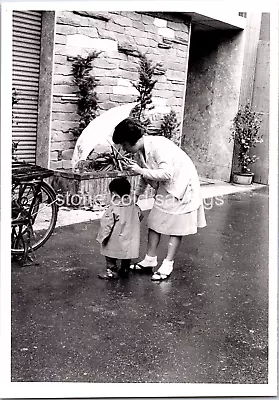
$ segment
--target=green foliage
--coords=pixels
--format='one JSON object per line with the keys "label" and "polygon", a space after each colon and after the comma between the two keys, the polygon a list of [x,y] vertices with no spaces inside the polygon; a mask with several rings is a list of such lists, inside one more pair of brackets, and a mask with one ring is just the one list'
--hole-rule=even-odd
{"label": "green foliage", "polygon": [[78,56],[73,58],[72,66],[73,80],[78,89],[78,99],[77,103],[78,111],[77,111],[80,118],[78,127],[72,130],[72,131],[77,138],[81,133],[92,120],[96,118],[98,109],[98,98],[95,89],[97,85],[97,80],[92,74],[93,64],[94,60],[99,56],[101,52],[94,51],[86,57]]}
{"label": "green foliage", "polygon": [[238,164],[241,168],[241,173],[248,173],[251,171],[248,167],[250,164],[255,163],[259,158],[255,155],[251,155],[251,149],[257,145],[257,143],[262,143],[263,141],[262,135],[259,132],[262,120],[256,112],[251,111],[251,107],[249,103],[244,106],[244,108],[239,110],[233,120],[233,125],[232,127],[230,141],[233,139],[238,147]]}
{"label": "green foliage", "polygon": [[138,68],[139,78],[137,83],[131,82],[134,87],[136,88],[139,93],[137,100],[138,104],[133,108],[131,115],[135,118],[140,120],[144,125],[148,125],[151,121],[143,115],[146,109],[147,110],[154,108],[152,101],[152,91],[157,81],[153,79],[154,72],[158,64],[153,64],[148,58],[145,53],[138,52],[139,58],[139,63]]}
{"label": "green foliage", "polygon": [[175,136],[180,124],[178,123],[176,113],[172,108],[171,111],[163,117],[160,128],[158,132],[158,134],[166,137],[167,138],[176,142],[176,138]]}
{"label": "green foliage", "polygon": [[131,159],[132,155],[123,151],[121,148],[117,153],[112,146],[110,151],[103,152],[101,153],[97,153],[92,151],[87,160],[79,161],[76,167],[80,172],[88,172],[93,170],[98,172],[119,171],[123,171],[123,167],[122,156]]}

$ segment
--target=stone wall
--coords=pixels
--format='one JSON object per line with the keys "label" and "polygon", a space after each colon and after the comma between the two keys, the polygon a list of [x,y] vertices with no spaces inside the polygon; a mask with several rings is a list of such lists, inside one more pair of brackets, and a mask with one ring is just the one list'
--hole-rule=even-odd
{"label": "stone wall", "polygon": [[131,83],[138,81],[138,58],[133,54],[133,50],[138,50],[144,53],[155,63],[160,63],[154,78],[158,80],[153,91],[153,102],[155,109],[152,118],[154,125],[159,124],[161,117],[172,109],[176,111],[179,121],[182,120],[188,59],[189,22],[179,18],[178,14],[158,13],[118,12],[100,13],[96,12],[64,11],[57,11],[54,58],[53,93],[50,160],[50,168],[58,170],[71,168],[71,159],[76,140],[69,130],[77,126],[78,120],[76,101],[76,89],[72,83],[71,62],[68,57],[79,55],[85,56],[94,50],[102,50],[101,54],[94,62],[93,74],[98,80],[97,90],[99,101],[100,113],[115,106],[135,101],[138,93]]}

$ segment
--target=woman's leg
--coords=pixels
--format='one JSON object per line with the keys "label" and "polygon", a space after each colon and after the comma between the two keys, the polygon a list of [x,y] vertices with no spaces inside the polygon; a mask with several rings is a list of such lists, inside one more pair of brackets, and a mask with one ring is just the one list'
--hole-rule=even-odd
{"label": "woman's leg", "polygon": [[170,236],[169,242],[168,245],[168,250],[166,258],[163,260],[162,264],[158,270],[154,273],[151,279],[155,281],[162,280],[166,279],[172,273],[173,269],[174,258],[181,242],[182,238],[182,236]]}
{"label": "woman's leg", "polygon": [[149,228],[148,233],[148,238],[147,253],[144,259],[138,263],[134,266],[131,266],[131,269],[151,272],[153,268],[157,267],[157,248],[160,241],[160,239],[161,235],[155,231]]}
{"label": "woman's leg", "polygon": [[168,245],[168,250],[166,258],[166,260],[170,261],[174,261],[174,258],[178,249],[180,245],[182,240],[182,236],[170,236],[169,242]]}
{"label": "woman's leg", "polygon": [[151,257],[155,257],[157,254],[157,248],[159,244],[161,236],[161,234],[160,234],[155,231],[151,229],[149,229],[148,234],[148,240],[147,255]]}

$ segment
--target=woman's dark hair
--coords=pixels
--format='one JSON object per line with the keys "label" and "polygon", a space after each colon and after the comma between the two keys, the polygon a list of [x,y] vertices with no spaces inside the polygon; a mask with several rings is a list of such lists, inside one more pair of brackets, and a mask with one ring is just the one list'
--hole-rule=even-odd
{"label": "woman's dark hair", "polygon": [[114,192],[120,196],[121,197],[125,195],[129,195],[130,194],[131,186],[127,178],[123,177],[119,177],[114,179],[110,182],[109,187],[110,192]]}
{"label": "woman's dark hair", "polygon": [[115,144],[121,144],[125,142],[127,142],[132,146],[134,146],[137,141],[145,134],[145,129],[144,127],[139,120],[132,118],[126,118],[118,124],[115,128],[112,139]]}

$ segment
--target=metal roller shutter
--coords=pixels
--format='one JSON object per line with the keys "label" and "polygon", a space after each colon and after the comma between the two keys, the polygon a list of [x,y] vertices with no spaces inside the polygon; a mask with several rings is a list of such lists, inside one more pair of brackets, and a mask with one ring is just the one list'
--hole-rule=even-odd
{"label": "metal roller shutter", "polygon": [[24,160],[32,163],[36,163],[36,145],[37,129],[39,84],[40,62],[42,17],[40,11],[13,11],[13,38],[12,61],[13,73],[12,82],[13,88],[18,92],[18,103],[14,105],[13,112],[15,118],[13,123],[12,136],[14,141],[18,142],[17,155],[20,160]]}

